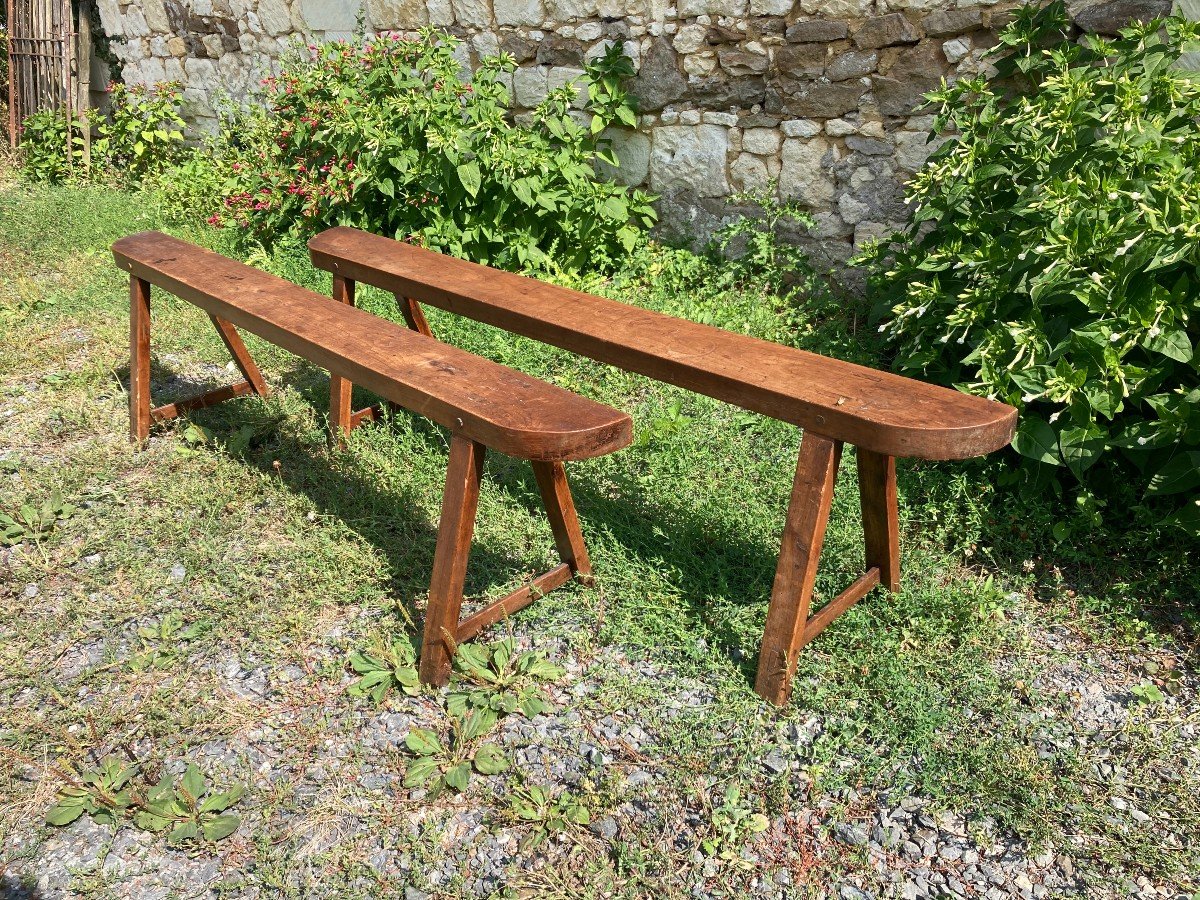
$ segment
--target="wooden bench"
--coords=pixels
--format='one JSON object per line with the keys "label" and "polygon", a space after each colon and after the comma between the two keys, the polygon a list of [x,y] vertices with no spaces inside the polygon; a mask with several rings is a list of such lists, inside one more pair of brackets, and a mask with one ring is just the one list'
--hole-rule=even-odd
{"label": "wooden bench", "polygon": [[[130,273],[131,315],[130,436],[139,445],[148,438],[151,423],[246,394],[266,395],[267,386],[236,330],[238,326],[331,371],[335,387],[335,421],[346,422],[351,383],[361,383],[383,398],[448,428],[452,436],[420,661],[420,675],[427,684],[443,684],[447,680],[454,647],[576,576],[590,584],[591,569],[563,463],[607,454],[630,444],[633,431],[629,415],[415,332],[253,268],[166,235],[152,232],[125,237],[112,247],[118,266]],[[520,589],[460,622],[466,568],[477,509],[485,448],[531,461],[562,563]],[[207,311],[245,380],[189,400],[150,409],[150,298],[152,284]]]}
{"label": "wooden bench", "polygon": [[[879,583],[894,592],[901,585],[895,461],[898,456],[940,460],[978,457],[1006,446],[1013,438],[1018,413],[1007,405],[883,372],[506,273],[349,228],[333,228],[309,241],[313,264],[334,274],[334,289],[342,300],[350,298],[356,281],[395,293],[411,329],[431,334],[419,305],[424,303],[799,426],[804,432],[759,659],[755,690],[777,704],[788,699],[800,649]],[[864,575],[811,616],[810,604],[842,448],[846,442],[856,446],[866,554]],[[353,424],[344,414],[337,425],[349,429]]]}

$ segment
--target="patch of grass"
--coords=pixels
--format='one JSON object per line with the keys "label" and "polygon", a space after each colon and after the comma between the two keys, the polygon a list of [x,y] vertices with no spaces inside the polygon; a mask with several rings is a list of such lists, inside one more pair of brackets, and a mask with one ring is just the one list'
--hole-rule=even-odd
{"label": "patch of grass", "polygon": [[[989,464],[901,465],[905,591],[893,597],[876,590],[802,654],[793,703],[777,711],[752,694],[752,679],[800,437],[795,428],[430,309],[434,332],[449,342],[631,412],[641,439],[626,452],[569,467],[598,580],[594,591],[569,584],[514,619],[540,645],[562,647],[574,666],[564,695],[586,725],[634,714],[651,738],[615,766],[653,770],[657,781],[610,801],[644,804],[656,825],[632,825],[608,844],[572,827],[577,840],[551,841],[553,865],[512,867],[506,884],[528,896],[640,896],[631,885],[657,884],[662,896],[685,896],[701,876],[693,855],[715,826],[700,813],[736,788],[741,818],[764,811],[772,826],[762,835],[731,829],[765,860],[779,847],[818,847],[824,838],[794,816],[814,793],[917,792],[990,832],[1010,831],[1037,844],[1083,830],[1095,856],[1125,872],[1197,880],[1194,867],[1077,811],[1113,790],[1093,780],[1069,743],[1046,745],[1033,707],[1056,701],[1030,688],[1051,663],[1034,646],[1049,623],[1115,651],[1170,651],[1185,665],[1195,620],[1196,569],[1180,562],[1184,547],[1147,547],[1111,534],[1074,549],[1048,540],[1053,507],[1017,508],[992,490]],[[188,422],[158,428],[142,454],[126,445],[127,292],[105,248],[120,234],[161,225],[152,200],[103,189],[6,187],[0,191],[0,254],[15,277],[0,286],[0,461],[0,513],[57,494],[80,510],[0,562],[0,784],[29,799],[32,760],[129,748],[152,763],[271,728],[273,781],[247,777],[245,838],[227,839],[265,887],[295,897],[334,872],[348,895],[397,889],[371,876],[375,837],[413,860],[444,859],[462,826],[456,801],[370,800],[353,778],[306,768],[330,735],[354,737],[362,703],[345,697],[345,658],[381,635],[389,642],[421,621],[448,449],[444,432],[407,413],[355,432],[342,453],[325,444],[326,373],[249,335],[247,342],[275,393],[206,410]],[[862,362],[878,358],[851,305],[798,301],[791,309],[759,291],[711,285],[695,256],[645,247],[618,276],[577,286],[645,306]],[[525,464],[492,454],[488,459],[467,591],[497,597],[556,562],[534,480]],[[198,309],[154,292],[152,386],[164,401],[233,379],[221,343]],[[857,576],[864,559],[852,452],[839,476],[817,593],[826,601]],[[1128,769],[1147,791],[1162,790],[1180,827],[1200,827],[1200,814],[1184,795],[1195,780],[1164,781],[1164,748],[1142,739],[1136,720],[1126,731]],[[299,247],[283,247],[250,261],[320,291],[330,288]],[[785,862],[797,880],[867,865],[851,857],[794,851]],[[405,754],[357,747],[343,766],[402,778]],[[281,683],[233,683],[229,668],[294,673]],[[0,842],[31,827],[18,807],[0,810]],[[361,304],[398,320],[394,298],[364,289]],[[784,776],[764,771],[762,757],[773,747],[793,768]],[[229,236],[204,228],[182,234],[221,250]],[[715,879],[736,891],[746,878],[732,862]],[[161,636],[166,621],[199,627],[184,640]],[[471,802],[506,809],[510,802],[471,787]],[[265,761],[233,760],[233,782]],[[579,748],[549,744],[549,751],[579,757]],[[461,891],[474,891],[465,862]]]}

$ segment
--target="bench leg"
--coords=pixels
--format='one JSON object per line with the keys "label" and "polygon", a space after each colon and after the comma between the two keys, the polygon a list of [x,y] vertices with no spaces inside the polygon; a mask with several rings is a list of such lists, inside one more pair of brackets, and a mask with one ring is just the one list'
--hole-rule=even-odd
{"label": "bench leg", "polygon": [[[353,385],[350,381],[336,374],[330,373],[330,422],[331,438],[337,446],[344,446],[344,440],[353,428],[352,420],[354,413],[351,405]],[[335,275],[333,279],[333,301],[355,306],[355,282]]]}
{"label": "bench leg", "polygon": [[130,441],[140,445],[148,439],[151,420],[150,395],[150,299],[151,285],[146,281],[131,275],[130,282],[130,381],[129,392],[130,414]]}
{"label": "bench leg", "polygon": [[250,355],[235,327],[231,323],[211,313],[210,319],[246,382],[254,394],[264,398],[270,392],[260,371]]}
{"label": "bench leg", "polygon": [[452,438],[444,493],[419,666],[421,682],[439,687],[448,681],[452,657],[457,640],[466,570],[477,510],[485,452],[484,446],[456,434]]}
{"label": "bench leg", "polygon": [[[354,411],[352,404],[353,383],[341,376],[331,373],[330,382],[331,397],[330,404],[330,432],[333,443],[340,448],[345,447],[345,437],[360,425],[379,419],[382,407],[377,405]],[[397,295],[401,310],[410,328],[432,337],[420,306]],[[355,282],[335,275],[333,279],[333,300],[355,306]],[[386,402],[394,411],[400,408],[395,404]]]}
{"label": "bench leg", "polygon": [[150,283],[131,275],[130,286],[130,339],[131,355],[130,378],[130,439],[138,445],[148,440],[150,424],[172,419],[192,410],[210,407],[226,400],[251,394],[266,396],[269,391],[260,371],[249,354],[239,334],[232,324],[211,313],[210,318],[245,380],[236,384],[213,389],[200,395],[151,409],[150,403]]}
{"label": "bench leg", "polygon": [[859,448],[857,453],[858,473],[866,550],[866,569],[879,568],[880,583],[893,593],[898,591],[900,586],[900,565],[898,508],[895,459]]}
{"label": "bench leg", "polygon": [[761,647],[755,689],[760,696],[776,704],[784,704],[788,699],[800,649],[805,642],[805,633],[814,583],[830,511],[834,485],[841,454],[842,444],[807,431],[803,436],[798,465]]}
{"label": "bench leg", "polygon": [[425,316],[422,308],[418,302],[397,294],[395,296],[408,327],[412,330],[432,338],[434,336]]}
{"label": "bench leg", "polygon": [[560,558],[582,582],[590,586],[594,583],[590,562],[572,497],[564,466],[561,462],[532,461],[532,466],[547,514]]}

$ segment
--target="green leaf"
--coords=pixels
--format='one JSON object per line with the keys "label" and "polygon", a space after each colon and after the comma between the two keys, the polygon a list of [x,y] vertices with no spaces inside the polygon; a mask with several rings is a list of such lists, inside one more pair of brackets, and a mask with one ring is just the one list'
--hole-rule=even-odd
{"label": "green leaf", "polygon": [[355,651],[350,654],[349,662],[353,670],[360,674],[365,674],[386,668],[385,664],[370,654],[363,652]]}
{"label": "green leaf", "polygon": [[1179,329],[1160,332],[1157,336],[1147,338],[1146,345],[1149,349],[1182,363],[1187,363],[1191,361],[1193,356],[1193,348],[1186,331]]}
{"label": "green leaf", "polygon": [[53,806],[46,815],[46,823],[53,826],[64,826],[78,819],[85,812],[86,802],[83,798],[72,798],[68,800],[63,800]]}
{"label": "green leaf", "polygon": [[492,744],[484,744],[477,749],[473,760],[475,769],[483,775],[494,775],[506,771],[509,767],[509,761],[499,746]]}
{"label": "green leaf", "polygon": [[479,191],[481,184],[481,174],[479,164],[473,160],[456,167],[460,182],[470,197],[475,198]]}
{"label": "green leaf", "polygon": [[240,800],[244,794],[245,788],[241,785],[237,785],[225,792],[211,794],[198,809],[201,814],[212,812],[224,812],[227,808]]}
{"label": "green leaf", "polygon": [[1200,487],[1200,451],[1189,451],[1176,456],[1167,463],[1151,478],[1146,492],[1147,496],[1163,496],[1177,494],[1193,490]]}
{"label": "green leaf", "polygon": [[469,763],[462,763],[453,767],[446,772],[444,777],[448,786],[459,792],[465,791],[469,783],[471,769]]}
{"label": "green leaf", "polygon": [[1066,466],[1082,481],[1084,473],[1102,456],[1105,446],[1104,436],[1095,434],[1092,430],[1083,428],[1065,429],[1059,436],[1061,453]]}
{"label": "green leaf", "polygon": [[425,756],[415,759],[410,763],[406,772],[403,784],[408,788],[418,787],[427,783],[432,777],[440,772],[440,762],[438,758],[433,756]]}
{"label": "green leaf", "polygon": [[196,839],[199,835],[199,827],[195,821],[186,821],[176,826],[168,836],[167,841],[170,845],[177,845],[186,841]]}
{"label": "green leaf", "polygon": [[206,788],[205,781],[198,767],[194,764],[189,764],[181,781],[180,786],[194,800],[199,800],[205,792]]}
{"label": "green leaf", "polygon": [[1062,459],[1059,451],[1057,434],[1051,426],[1035,416],[1024,415],[1013,441],[1013,448],[1023,456],[1053,465],[1062,465]]}
{"label": "green leaf", "polygon": [[440,739],[436,733],[430,730],[421,728],[415,728],[410,731],[405,740],[409,750],[420,756],[430,756],[442,752],[443,747]]}
{"label": "green leaf", "polygon": [[238,815],[229,814],[212,817],[204,822],[202,828],[204,838],[209,841],[218,841],[231,835],[238,829],[240,822]]}
{"label": "green leaf", "polygon": [[137,813],[134,818],[135,823],[139,828],[156,833],[163,831],[172,821],[171,817],[146,810],[142,810]]}

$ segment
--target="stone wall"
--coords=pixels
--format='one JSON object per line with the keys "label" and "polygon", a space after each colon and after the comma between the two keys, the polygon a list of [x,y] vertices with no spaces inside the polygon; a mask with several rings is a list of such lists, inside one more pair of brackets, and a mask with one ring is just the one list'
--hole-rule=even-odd
{"label": "stone wall", "polygon": [[[978,72],[1013,0],[343,0],[98,0],[102,24],[128,82],[183,81],[187,115],[199,128],[213,124],[219,97],[245,97],[298,35],[309,39],[350,37],[355,31],[405,30],[432,23],[461,37],[464,64],[504,49],[518,60],[511,91],[518,108],[531,108],[551,89],[580,77],[585,59],[603,52],[608,42],[621,41],[638,69],[635,90],[643,114],[638,130],[616,134],[621,179],[660,194],[664,229],[679,236],[703,238],[732,208],[729,195],[777,181],[780,194],[804,203],[816,217],[818,244],[833,263],[846,257],[864,240],[895,228],[906,219],[902,182],[928,157],[931,116],[914,114],[923,94],[946,79]],[[1165,13],[1170,0],[1109,0],[1076,13],[1100,31],[1130,16]]]}

